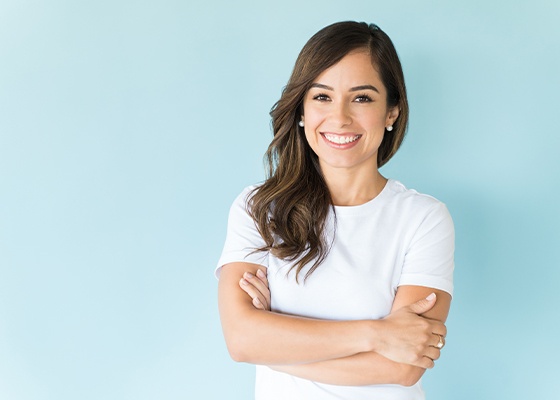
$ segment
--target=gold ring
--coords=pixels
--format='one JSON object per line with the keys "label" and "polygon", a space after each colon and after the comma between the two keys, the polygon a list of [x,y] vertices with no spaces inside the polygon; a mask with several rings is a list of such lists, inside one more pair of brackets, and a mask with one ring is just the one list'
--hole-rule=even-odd
{"label": "gold ring", "polygon": [[437,334],[439,338],[438,342],[435,347],[439,349],[442,349],[445,344],[445,341],[443,335],[441,335]]}

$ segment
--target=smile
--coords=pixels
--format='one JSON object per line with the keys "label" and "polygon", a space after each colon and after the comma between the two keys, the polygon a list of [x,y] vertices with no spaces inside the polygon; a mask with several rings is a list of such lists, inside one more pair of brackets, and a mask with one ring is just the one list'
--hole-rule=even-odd
{"label": "smile", "polygon": [[359,135],[340,135],[325,133],[321,135],[329,142],[340,145],[347,144],[357,141],[362,135],[358,134]]}

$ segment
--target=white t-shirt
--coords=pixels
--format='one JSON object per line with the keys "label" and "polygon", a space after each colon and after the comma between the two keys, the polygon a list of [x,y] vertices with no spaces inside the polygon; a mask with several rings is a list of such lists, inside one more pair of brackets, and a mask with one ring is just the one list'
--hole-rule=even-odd
{"label": "white t-shirt", "polygon": [[[398,285],[411,285],[431,287],[453,294],[454,242],[454,229],[452,220],[444,204],[431,197],[406,188],[400,182],[390,179],[380,194],[369,202],[358,206],[335,206],[336,219],[330,214],[327,224],[327,236],[329,244],[334,237],[329,254],[323,263],[303,282],[308,267],[301,270],[299,285],[295,280],[295,269],[287,275],[290,264],[267,253],[252,251],[263,246],[263,241],[246,209],[247,196],[253,187],[246,188],[233,203],[230,211],[226,241],[215,273],[218,277],[221,266],[233,262],[249,262],[266,266],[272,298],[272,311],[316,318],[334,320],[379,319],[389,315]],[[420,382],[410,388],[398,385],[340,386],[317,383],[275,371],[265,366],[257,366],[256,383],[256,400],[374,399],[393,400],[413,400],[425,398]],[[270,341],[272,346],[275,338],[265,338]]]}

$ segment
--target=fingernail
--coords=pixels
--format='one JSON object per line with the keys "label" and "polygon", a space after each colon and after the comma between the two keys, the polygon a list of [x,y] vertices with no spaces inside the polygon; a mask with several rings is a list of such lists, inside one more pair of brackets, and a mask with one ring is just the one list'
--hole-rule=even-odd
{"label": "fingernail", "polygon": [[255,298],[255,302],[257,305],[261,305],[261,303],[259,299],[257,298]]}
{"label": "fingernail", "polygon": [[240,282],[242,285],[248,285],[248,283],[245,279],[241,279]]}
{"label": "fingernail", "polygon": [[258,269],[257,272],[257,276],[260,278],[265,278],[265,275],[262,270]]}
{"label": "fingernail", "polygon": [[251,273],[247,272],[246,271],[244,275],[246,279],[250,279],[254,277],[253,276]]}
{"label": "fingernail", "polygon": [[430,301],[434,299],[436,296],[436,294],[435,293],[431,293],[430,295],[426,297],[426,300]]}

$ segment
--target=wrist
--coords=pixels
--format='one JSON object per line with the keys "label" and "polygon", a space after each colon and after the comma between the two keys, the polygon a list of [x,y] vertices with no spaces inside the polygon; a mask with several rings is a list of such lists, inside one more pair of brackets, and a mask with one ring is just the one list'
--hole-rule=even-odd
{"label": "wrist", "polygon": [[366,327],[367,331],[366,336],[366,343],[367,351],[379,353],[379,351],[383,342],[382,335],[382,330],[383,320],[366,320]]}

